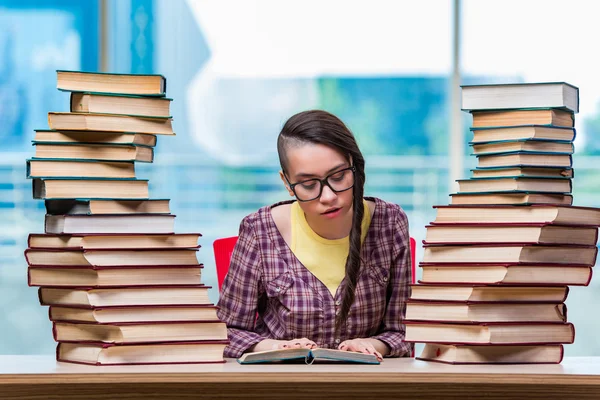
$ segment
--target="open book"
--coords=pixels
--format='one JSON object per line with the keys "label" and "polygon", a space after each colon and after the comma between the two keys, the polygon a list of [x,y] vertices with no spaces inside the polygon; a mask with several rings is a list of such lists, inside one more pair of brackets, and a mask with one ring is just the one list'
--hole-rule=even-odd
{"label": "open book", "polygon": [[330,361],[353,363],[376,364],[381,364],[375,355],[339,350],[320,348],[313,349],[299,348],[294,349],[288,349],[272,350],[257,352],[243,354],[237,361],[241,364],[270,363],[283,361],[302,360],[308,365],[312,364],[315,360]]}

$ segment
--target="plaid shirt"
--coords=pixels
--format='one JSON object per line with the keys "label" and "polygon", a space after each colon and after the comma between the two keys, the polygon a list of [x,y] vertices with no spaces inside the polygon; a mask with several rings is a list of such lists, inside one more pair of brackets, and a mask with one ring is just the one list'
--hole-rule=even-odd
{"label": "plaid shirt", "polygon": [[232,255],[230,267],[222,288],[219,303],[218,317],[227,324],[230,343],[225,350],[225,356],[237,358],[254,345],[264,339],[290,340],[305,337],[315,342],[319,347],[336,348],[344,340],[358,338],[374,338],[386,343],[390,349],[389,356],[410,356],[413,345],[404,341],[405,329],[402,323],[405,316],[406,301],[410,294],[411,268],[408,223],[406,215],[400,207],[375,198],[365,198],[376,202],[376,206],[370,227],[361,250],[361,267],[355,292],[355,298],[346,323],[336,335],[335,328],[335,317],[341,305],[345,278],[333,298],[327,287],[306,269],[294,255],[279,232],[269,210],[283,202],[264,208],[244,218],[240,226],[239,238]]}

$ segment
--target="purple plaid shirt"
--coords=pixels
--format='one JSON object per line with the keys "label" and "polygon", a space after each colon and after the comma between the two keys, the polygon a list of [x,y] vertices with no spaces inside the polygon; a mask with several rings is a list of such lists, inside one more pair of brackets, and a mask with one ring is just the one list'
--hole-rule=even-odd
{"label": "purple plaid shirt", "polygon": [[410,356],[413,345],[404,341],[405,329],[402,323],[405,316],[406,301],[410,294],[411,268],[408,223],[406,215],[400,207],[375,198],[365,198],[376,202],[376,206],[371,224],[361,250],[361,270],[358,277],[355,298],[346,323],[336,335],[335,328],[335,316],[340,308],[345,278],[333,298],[327,287],[302,265],[289,248],[277,228],[270,212],[271,208],[283,203],[264,208],[244,218],[240,226],[239,238],[232,255],[230,266],[221,291],[218,315],[227,325],[230,344],[225,350],[225,356],[237,358],[254,345],[264,339],[290,340],[305,337],[315,342],[319,347],[336,348],[344,340],[358,338],[374,338],[386,343],[390,349],[389,356]]}

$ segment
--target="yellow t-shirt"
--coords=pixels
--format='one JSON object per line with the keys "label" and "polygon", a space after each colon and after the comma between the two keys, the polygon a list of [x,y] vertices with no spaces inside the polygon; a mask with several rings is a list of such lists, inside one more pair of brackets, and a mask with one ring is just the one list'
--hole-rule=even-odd
{"label": "yellow t-shirt", "polygon": [[[326,286],[334,297],[337,290],[345,275],[345,265],[349,250],[349,236],[339,239],[330,240],[323,238],[314,232],[310,227],[302,210],[297,202],[293,202],[291,208],[291,250],[301,263],[318,279]],[[364,242],[371,220],[368,203],[363,200],[365,210],[362,223],[362,228],[361,243]]]}

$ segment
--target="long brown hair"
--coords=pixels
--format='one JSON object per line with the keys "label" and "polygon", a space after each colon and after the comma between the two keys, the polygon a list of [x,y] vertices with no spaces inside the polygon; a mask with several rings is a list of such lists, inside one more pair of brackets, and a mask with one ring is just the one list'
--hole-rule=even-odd
{"label": "long brown hair", "polygon": [[279,135],[277,143],[277,149],[282,170],[287,175],[286,168],[288,164],[286,153],[287,148],[305,143],[322,144],[334,149],[343,154],[355,166],[355,180],[353,188],[353,214],[352,225],[349,238],[349,253],[346,261],[345,270],[346,283],[343,294],[341,308],[336,320],[336,331],[346,322],[351,306],[354,302],[356,285],[360,269],[361,228],[364,212],[363,197],[364,193],[365,175],[364,169],[365,165],[364,159],[353,134],[339,118],[325,111],[319,110],[310,110],[293,115],[284,125]]}

